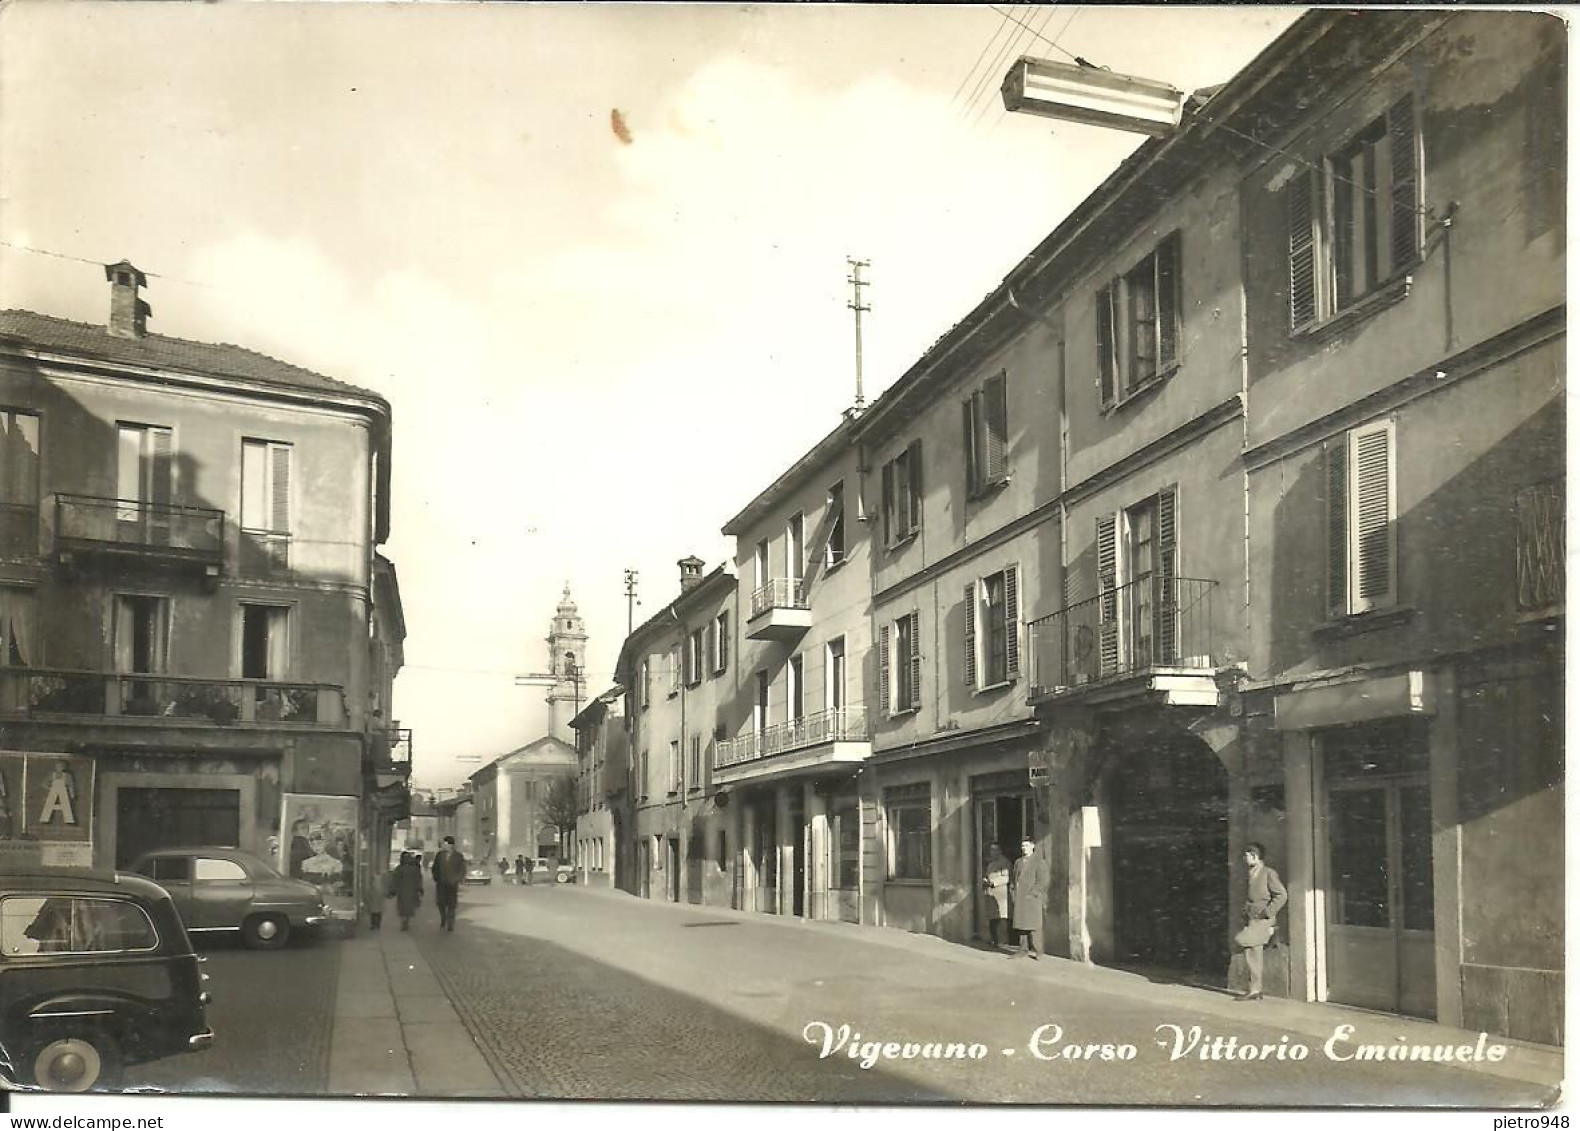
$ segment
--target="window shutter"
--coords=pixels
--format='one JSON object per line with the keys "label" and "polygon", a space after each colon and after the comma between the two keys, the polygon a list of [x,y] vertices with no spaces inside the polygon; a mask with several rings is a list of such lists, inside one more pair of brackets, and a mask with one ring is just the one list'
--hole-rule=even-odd
{"label": "window shutter", "polygon": [[1012,680],[1019,676],[1019,644],[1020,618],[1018,598],[1019,576],[1019,566],[1015,565],[1005,569],[1005,611],[1006,667],[1007,677]]}
{"label": "window shutter", "polygon": [[968,687],[974,689],[978,686],[977,673],[976,640],[976,621],[977,587],[974,582],[966,584],[964,601],[965,617],[965,681]]}
{"label": "window shutter", "polygon": [[985,484],[997,483],[1005,477],[1007,470],[1006,450],[1007,446],[1007,374],[1001,373],[990,378],[985,384],[983,399],[986,418],[987,449],[984,473]]}
{"label": "window shutter", "polygon": [[1118,670],[1119,646],[1116,527],[1117,515],[1098,516],[1096,547],[1099,597],[1098,606],[1098,675],[1114,674]]}
{"label": "window shutter", "polygon": [[967,494],[972,495],[980,489],[982,482],[975,443],[975,411],[977,407],[977,394],[961,401],[963,428],[963,447]]}
{"label": "window shutter", "polygon": [[720,627],[718,649],[719,654],[718,663],[718,671],[722,672],[727,668],[729,660],[729,652],[728,617],[726,612],[721,618],[719,622]]}
{"label": "window shutter", "polygon": [[1156,287],[1158,356],[1157,363],[1160,372],[1178,362],[1180,318],[1181,314],[1179,261],[1180,233],[1176,231],[1167,236],[1158,247],[1156,261]]}
{"label": "window shutter", "polygon": [[1326,454],[1328,611],[1331,618],[1343,617],[1349,612],[1348,589],[1348,499],[1347,440],[1342,436],[1328,442]]}
{"label": "window shutter", "polygon": [[1179,600],[1177,571],[1177,487],[1171,486],[1160,492],[1157,498],[1157,570],[1154,583],[1157,587],[1154,609],[1157,620],[1154,634],[1158,658],[1165,663],[1178,662],[1178,618]]}
{"label": "window shutter", "polygon": [[895,538],[895,503],[894,462],[884,463],[882,470],[882,514],[883,538],[886,545],[891,545]]}
{"label": "window shutter", "polygon": [[910,497],[907,533],[914,532],[920,528],[922,511],[922,473],[921,442],[919,439],[912,442],[908,450],[909,456]]}
{"label": "window shutter", "polygon": [[169,429],[155,428],[148,430],[151,443],[151,477],[149,501],[155,504],[166,505],[171,504],[173,495],[172,476],[172,434]]}
{"label": "window shutter", "polygon": [[910,687],[910,698],[909,709],[920,709],[921,701],[920,691],[921,661],[919,622],[919,612],[914,611],[909,615],[911,624]]}
{"label": "window shutter", "polygon": [[891,712],[891,697],[890,693],[891,665],[890,646],[891,632],[889,624],[880,625],[878,645],[879,667],[879,700],[880,712],[887,717]]}
{"label": "window shutter", "polygon": [[1098,364],[1098,388],[1100,404],[1104,406],[1110,405],[1115,400],[1115,361],[1117,354],[1115,335],[1115,288],[1111,285],[1098,291],[1096,301]]}
{"label": "window shutter", "polygon": [[290,527],[290,463],[291,449],[283,445],[272,445],[270,449],[271,467],[271,530],[277,533],[289,532]]}
{"label": "window shutter", "polygon": [[1419,177],[1417,139],[1412,96],[1407,95],[1393,105],[1388,114],[1389,158],[1392,171],[1391,226],[1391,267],[1393,272],[1401,271],[1416,260],[1419,254],[1418,193]]}
{"label": "window shutter", "polygon": [[1314,180],[1310,170],[1296,173],[1284,189],[1287,212],[1289,263],[1289,293],[1291,328],[1297,329],[1315,320],[1317,316],[1317,278]]}
{"label": "window shutter", "polygon": [[1394,604],[1396,561],[1393,514],[1393,452],[1391,423],[1353,433],[1354,480],[1355,586],[1357,612]]}
{"label": "window shutter", "polygon": [[707,648],[706,657],[707,669],[709,673],[716,673],[718,669],[718,649],[719,625],[716,618],[709,626],[707,633]]}

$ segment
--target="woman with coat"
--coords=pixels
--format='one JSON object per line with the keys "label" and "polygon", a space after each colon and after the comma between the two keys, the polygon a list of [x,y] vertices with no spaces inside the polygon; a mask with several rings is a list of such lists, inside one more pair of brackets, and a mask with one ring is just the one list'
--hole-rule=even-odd
{"label": "woman with coat", "polygon": [[995,842],[989,846],[989,860],[982,881],[991,943],[995,949],[1002,947],[1007,940],[1010,912],[1010,883],[1011,863],[999,844]]}
{"label": "woman with coat", "polygon": [[1035,854],[1035,842],[1028,837],[1022,840],[1021,857],[1014,862],[1011,874],[1012,928],[1020,937],[1020,949],[1009,956],[1013,958],[1025,954],[1029,941],[1031,958],[1040,959],[1046,895],[1049,884],[1049,872],[1047,863]]}
{"label": "woman with coat", "polygon": [[424,889],[422,870],[414,853],[402,853],[400,862],[391,874],[391,891],[396,903],[402,931],[407,931],[411,920],[420,904]]}

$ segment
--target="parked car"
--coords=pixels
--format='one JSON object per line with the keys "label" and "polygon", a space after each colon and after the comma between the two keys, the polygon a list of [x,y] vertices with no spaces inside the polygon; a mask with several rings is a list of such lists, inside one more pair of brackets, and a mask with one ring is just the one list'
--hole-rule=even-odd
{"label": "parked car", "polygon": [[168,891],[189,933],[239,931],[246,946],[257,949],[273,949],[285,945],[293,931],[317,929],[331,918],[318,889],[305,881],[288,878],[260,859],[235,848],[204,846],[162,849],[141,855],[130,870],[153,879]]}
{"label": "parked car", "polygon": [[576,881],[575,868],[572,864],[561,863],[556,867],[555,874],[555,882],[560,884],[571,883]]}
{"label": "parked car", "polygon": [[136,876],[109,873],[0,876],[0,1072],[10,1084],[71,1093],[114,1087],[123,1067],[209,1047],[215,1037],[205,1020],[206,977],[170,895],[158,885]]}
{"label": "parked car", "polygon": [[492,876],[488,868],[474,862],[470,867],[463,882],[467,884],[491,884]]}

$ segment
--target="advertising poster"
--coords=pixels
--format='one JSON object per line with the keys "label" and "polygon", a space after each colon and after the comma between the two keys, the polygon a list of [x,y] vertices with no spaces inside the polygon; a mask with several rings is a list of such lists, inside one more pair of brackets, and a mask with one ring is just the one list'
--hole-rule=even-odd
{"label": "advertising poster", "polygon": [[0,752],[0,866],[91,867],[95,764],[91,757],[49,753]]}
{"label": "advertising poster", "polygon": [[278,866],[282,874],[311,883],[318,887],[331,913],[337,918],[353,919],[357,916],[355,893],[358,833],[358,800],[353,797],[285,793],[283,797],[282,820]]}

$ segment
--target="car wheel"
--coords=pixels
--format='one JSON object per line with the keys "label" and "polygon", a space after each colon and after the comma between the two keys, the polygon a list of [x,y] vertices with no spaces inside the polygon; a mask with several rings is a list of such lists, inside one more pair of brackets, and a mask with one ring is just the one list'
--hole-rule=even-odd
{"label": "car wheel", "polygon": [[555,883],[564,884],[570,881],[570,873],[556,873]]}
{"label": "car wheel", "polygon": [[95,1088],[114,1088],[119,1081],[123,1065],[120,1050],[114,1039],[105,1033],[95,1031],[86,1033],[63,1035],[48,1040],[32,1057],[31,1072],[33,1084],[46,1091],[64,1093],[83,1093]]}
{"label": "car wheel", "polygon": [[265,914],[251,917],[242,924],[242,937],[246,946],[253,949],[276,949],[285,945],[291,934],[291,928],[286,918],[279,915]]}

